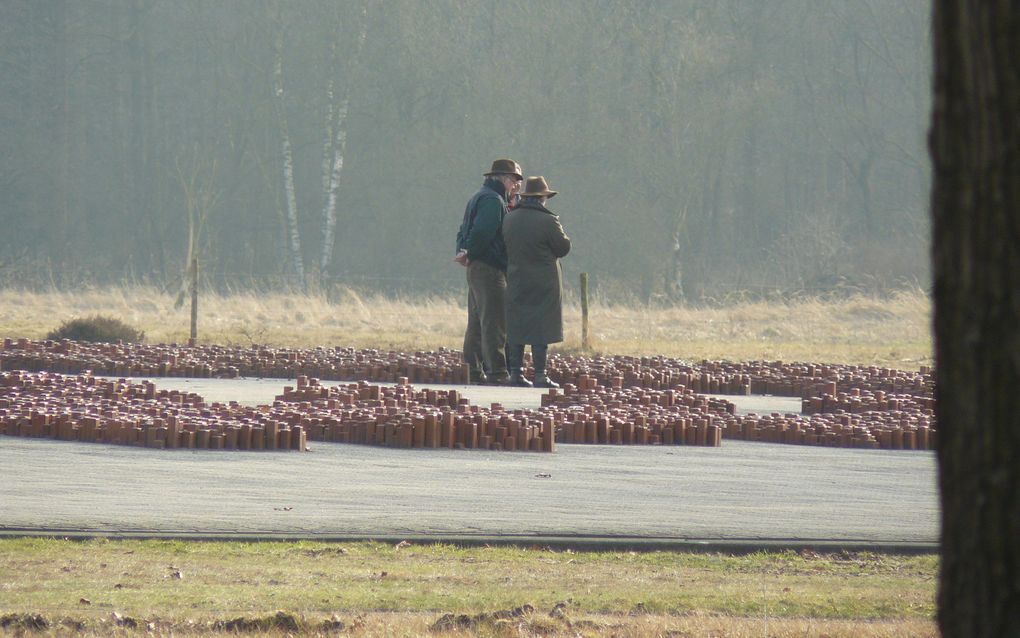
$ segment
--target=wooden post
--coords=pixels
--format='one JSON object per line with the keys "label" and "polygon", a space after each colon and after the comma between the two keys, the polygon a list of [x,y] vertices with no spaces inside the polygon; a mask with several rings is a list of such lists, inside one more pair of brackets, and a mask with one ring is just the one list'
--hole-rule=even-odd
{"label": "wooden post", "polygon": [[588,350],[591,348],[589,332],[589,309],[588,286],[588,273],[582,272],[580,275],[580,284],[581,306],[582,317],[581,336],[581,344],[582,350]]}
{"label": "wooden post", "polygon": [[197,258],[193,258],[191,266],[192,273],[191,290],[191,310],[190,333],[191,345],[195,344],[197,340],[198,304],[198,262]]}

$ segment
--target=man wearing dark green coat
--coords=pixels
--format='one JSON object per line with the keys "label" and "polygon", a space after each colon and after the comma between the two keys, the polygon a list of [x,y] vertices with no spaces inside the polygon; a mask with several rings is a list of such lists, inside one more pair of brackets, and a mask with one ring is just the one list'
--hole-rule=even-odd
{"label": "man wearing dark green coat", "polygon": [[454,260],[467,267],[468,299],[468,324],[465,332],[463,356],[467,364],[470,383],[504,384],[509,380],[505,353],[506,337],[505,303],[507,258],[502,231],[503,223],[508,211],[508,202],[513,199],[523,180],[523,174],[519,164],[509,158],[494,161],[481,188],[469,199],[457,237],[457,251]]}
{"label": "man wearing dark green coat", "polygon": [[558,259],[568,255],[571,245],[557,216],[546,207],[545,203],[558,192],[550,189],[543,176],[529,177],[519,204],[506,218],[503,225],[503,234],[508,257],[507,322],[507,353],[510,366],[510,384],[520,386],[533,385],[523,376],[525,344],[531,344],[535,376],[534,386],[548,388],[559,386],[546,375],[547,344],[563,341],[562,300],[562,273]]}

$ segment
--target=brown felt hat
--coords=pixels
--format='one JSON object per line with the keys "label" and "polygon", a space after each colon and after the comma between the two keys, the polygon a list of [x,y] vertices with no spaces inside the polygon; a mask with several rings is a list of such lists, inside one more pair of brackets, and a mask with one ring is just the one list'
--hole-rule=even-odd
{"label": "brown felt hat", "polygon": [[490,176],[502,174],[507,174],[516,175],[519,179],[524,179],[522,169],[518,163],[511,159],[503,158],[505,159],[498,159],[493,161],[490,171],[483,174],[486,176]]}
{"label": "brown felt hat", "polygon": [[554,196],[559,192],[549,189],[548,185],[544,176],[529,176],[524,189],[520,194],[521,197],[536,196],[543,196],[549,198]]}

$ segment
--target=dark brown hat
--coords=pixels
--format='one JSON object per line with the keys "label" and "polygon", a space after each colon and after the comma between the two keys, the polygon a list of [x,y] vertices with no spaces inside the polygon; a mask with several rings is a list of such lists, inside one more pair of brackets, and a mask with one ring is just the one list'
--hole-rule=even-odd
{"label": "dark brown hat", "polygon": [[554,196],[559,192],[549,189],[546,179],[542,176],[529,176],[527,180],[525,188],[520,194],[521,197],[536,196],[543,196],[549,198]]}
{"label": "dark brown hat", "polygon": [[490,176],[502,174],[507,174],[516,175],[519,179],[524,179],[523,173],[519,164],[513,160],[504,158],[493,161],[490,172],[484,173],[485,176]]}

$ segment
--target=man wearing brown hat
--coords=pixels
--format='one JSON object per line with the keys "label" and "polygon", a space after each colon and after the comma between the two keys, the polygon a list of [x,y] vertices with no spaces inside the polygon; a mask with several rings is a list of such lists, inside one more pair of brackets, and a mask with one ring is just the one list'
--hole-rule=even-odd
{"label": "man wearing brown hat", "polygon": [[524,386],[533,385],[524,377],[524,344],[531,344],[534,369],[534,386],[550,388],[560,387],[545,374],[548,344],[563,341],[562,302],[562,275],[559,260],[570,252],[571,244],[557,216],[544,205],[558,192],[550,189],[543,176],[529,177],[519,203],[504,221],[503,232],[508,258],[507,318],[507,354],[511,376],[509,385]]}
{"label": "man wearing brown hat", "polygon": [[505,355],[506,337],[506,320],[505,307],[507,255],[502,232],[503,223],[508,211],[507,204],[515,195],[524,177],[520,165],[511,159],[499,159],[494,161],[481,188],[469,199],[457,237],[457,253],[454,260],[467,267],[468,299],[468,323],[464,340],[464,359],[469,368],[469,383],[505,384],[509,379]]}

